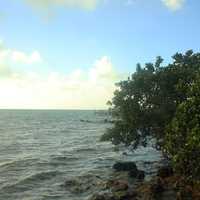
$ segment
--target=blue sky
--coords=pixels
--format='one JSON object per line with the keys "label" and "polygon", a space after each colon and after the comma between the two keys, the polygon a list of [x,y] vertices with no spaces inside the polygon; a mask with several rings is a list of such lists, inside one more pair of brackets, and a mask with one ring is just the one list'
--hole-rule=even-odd
{"label": "blue sky", "polygon": [[[153,61],[156,56],[161,55],[168,63],[173,54],[178,51],[184,52],[188,49],[193,49],[199,52],[200,37],[199,14],[200,2],[195,0],[83,0],[0,0],[0,37],[1,41],[0,58],[0,71],[3,75],[7,73],[7,77],[1,77],[1,89],[7,94],[2,94],[3,100],[0,100],[0,108],[75,108],[79,109],[98,108],[104,108],[107,100],[112,97],[114,87],[114,83],[135,70],[135,66],[138,61],[142,63]],[[47,91],[49,86],[44,84],[53,76],[56,81],[54,92],[46,92],[45,97],[43,94]],[[89,85],[95,85],[89,89],[97,92],[93,94],[88,94],[83,98],[87,92],[82,88],[84,84]],[[71,82],[72,76],[76,85],[74,91],[65,88],[71,87]],[[39,87],[42,95],[35,99],[32,95],[36,95]],[[95,73],[96,81],[90,82],[91,73]],[[10,97],[17,99],[17,102],[7,102]],[[31,82],[35,82],[38,86],[35,89]],[[80,100],[74,103],[75,98]],[[26,86],[21,87],[25,82]],[[20,84],[20,88],[15,86]],[[29,94],[28,90],[33,92]]]}

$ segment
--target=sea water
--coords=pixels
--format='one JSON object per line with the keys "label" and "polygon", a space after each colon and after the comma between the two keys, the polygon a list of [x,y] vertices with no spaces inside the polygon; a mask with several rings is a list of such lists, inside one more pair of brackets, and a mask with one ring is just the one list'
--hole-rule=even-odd
{"label": "sea water", "polygon": [[113,176],[115,176],[112,167],[115,162],[119,160],[131,160],[136,161],[137,165],[142,168],[148,173],[152,173],[152,168],[148,168],[151,162],[159,162],[160,158],[160,154],[151,147],[141,148],[135,152],[131,152],[114,147],[110,142],[100,142],[100,136],[113,124],[105,123],[109,116],[105,112],[87,111],[53,110],[0,110],[0,200],[81,200],[88,199],[91,194],[97,190],[99,184]]}

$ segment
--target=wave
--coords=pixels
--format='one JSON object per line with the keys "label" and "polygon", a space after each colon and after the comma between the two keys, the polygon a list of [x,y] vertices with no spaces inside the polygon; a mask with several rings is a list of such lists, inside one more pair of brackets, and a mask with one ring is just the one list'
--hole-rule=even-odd
{"label": "wave", "polygon": [[3,193],[1,192],[7,193],[16,192],[20,191],[20,192],[32,189],[33,187],[38,185],[42,183],[42,181],[48,180],[60,174],[62,174],[62,172],[56,171],[43,171],[45,172],[40,172],[29,176],[15,183],[3,186],[4,187],[0,188],[0,192]]}
{"label": "wave", "polygon": [[[46,163],[49,167],[50,165],[55,167],[60,166],[64,166],[73,165],[73,162],[79,160],[80,158],[81,157],[73,156],[55,156],[54,158],[54,156],[48,161],[50,162]],[[41,165],[43,164],[42,162]]]}
{"label": "wave", "polygon": [[75,152],[82,152],[80,153],[89,152],[95,152],[98,150],[94,147],[81,147],[83,148],[79,147],[81,148],[75,150]]}
{"label": "wave", "polygon": [[105,118],[106,119],[98,120],[90,120],[80,119],[80,122],[87,123],[92,123],[96,124],[100,123],[107,124],[105,123],[113,124],[114,122],[114,120]]}
{"label": "wave", "polygon": [[52,156],[52,160],[59,161],[63,162],[62,161],[76,160],[78,159],[78,158],[72,155],[67,155],[69,156]]}
{"label": "wave", "polygon": [[5,169],[7,170],[11,168],[22,167],[26,167],[27,165],[31,165],[37,162],[38,160],[39,159],[23,158],[25,159],[15,160],[11,161],[0,164],[0,171],[1,169]]}

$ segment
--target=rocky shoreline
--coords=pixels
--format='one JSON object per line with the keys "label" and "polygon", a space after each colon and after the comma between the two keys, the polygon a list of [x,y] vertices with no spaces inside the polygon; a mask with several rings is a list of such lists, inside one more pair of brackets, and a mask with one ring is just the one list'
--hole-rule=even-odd
{"label": "rocky shoreline", "polygon": [[[150,181],[145,180],[145,171],[139,170],[134,162],[118,162],[113,165],[113,169],[118,172],[126,172],[128,176],[121,178],[116,177],[116,178],[107,181],[102,189],[102,191],[92,195],[88,200],[200,200],[200,184],[194,181],[188,180],[178,175],[174,174],[172,167],[168,165],[159,168],[156,175],[152,176]],[[130,182],[127,178],[130,178],[134,181]]]}

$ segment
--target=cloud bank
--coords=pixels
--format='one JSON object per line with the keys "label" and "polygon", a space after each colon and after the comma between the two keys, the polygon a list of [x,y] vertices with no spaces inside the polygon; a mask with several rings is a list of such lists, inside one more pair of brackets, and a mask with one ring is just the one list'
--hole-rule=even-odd
{"label": "cloud bank", "polygon": [[[62,74],[58,72],[50,72],[44,76],[37,72],[30,71],[26,72],[22,72],[16,71],[14,66],[19,62],[23,62],[28,67],[33,61],[36,65],[40,61],[41,57],[39,52],[34,51],[30,55],[24,52],[8,50],[9,49],[0,49],[0,108],[41,109],[101,109],[106,108],[106,102],[112,98],[113,92],[115,89],[114,83],[118,81],[122,78],[115,70],[110,59],[106,56],[104,56],[99,59],[87,70],[75,69],[69,74]],[[9,64],[12,63],[12,66]]]}
{"label": "cloud bank", "polygon": [[31,64],[42,61],[40,54],[39,55],[38,51],[33,51],[30,55],[26,55],[25,53],[18,51],[14,51],[10,54],[12,54],[11,57],[14,62],[18,62],[27,64]]}
{"label": "cloud bank", "polygon": [[[79,8],[89,10],[93,10],[101,3],[105,3],[112,2],[112,0],[21,0],[23,1],[34,8],[41,9],[53,9],[57,7],[73,8]],[[165,6],[171,10],[175,11],[181,8],[182,8],[183,4],[184,4],[185,0],[158,0],[156,1],[161,1]],[[121,0],[122,4],[132,6],[130,5],[134,5],[135,0]]]}
{"label": "cloud bank", "polygon": [[175,11],[181,9],[183,6],[185,2],[185,0],[162,0],[162,1],[166,7],[170,9],[171,10]]}
{"label": "cloud bank", "polygon": [[5,78],[6,78],[16,73],[12,70],[12,66],[14,67],[19,64],[27,65],[31,65],[43,62],[41,56],[38,51],[33,51],[32,53],[28,54],[21,51],[9,49],[3,46],[3,44],[0,40],[0,78],[4,77]]}
{"label": "cloud bank", "polygon": [[99,1],[103,1],[101,0],[22,0],[26,3],[27,3],[35,8],[43,9],[47,9],[55,7],[70,7],[81,8],[90,10],[95,9]]}

